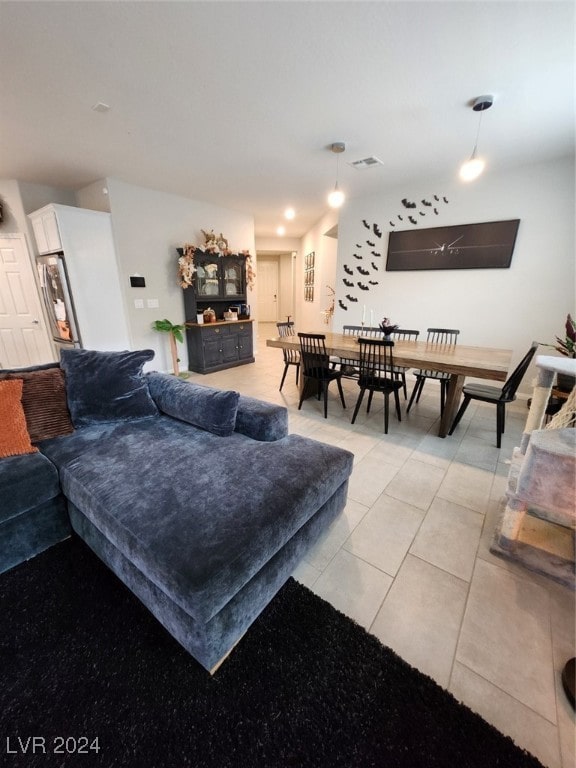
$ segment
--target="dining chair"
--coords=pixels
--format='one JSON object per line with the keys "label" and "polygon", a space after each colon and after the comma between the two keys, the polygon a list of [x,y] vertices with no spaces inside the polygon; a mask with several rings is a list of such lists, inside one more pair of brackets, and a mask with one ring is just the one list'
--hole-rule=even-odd
{"label": "dining chair", "polygon": [[[289,366],[294,366],[296,369],[296,385],[298,385],[299,380],[300,358],[300,352],[297,350],[283,349],[284,369],[281,380],[279,391],[282,391],[282,389]],[[277,322],[276,324],[280,338],[281,337],[295,336],[294,327],[294,322]]]}
{"label": "dining chair", "polygon": [[[332,369],[339,365],[343,378],[357,379],[359,374],[358,360],[335,357],[330,357]],[[343,335],[358,337],[362,336],[370,338],[380,338],[384,335],[379,327],[365,327],[361,325],[343,325]]]}
{"label": "dining chair", "polygon": [[[450,375],[439,371],[421,369],[415,372],[416,382],[409,401],[407,409],[408,414],[415,399],[418,404],[425,383],[427,379],[438,381],[441,389],[440,394],[441,415],[443,414],[446,399],[446,395],[450,379]],[[432,328],[427,328],[427,343],[448,346],[456,344],[460,331],[456,329]]]}
{"label": "dining chair", "polygon": [[354,424],[366,390],[369,394],[367,409],[367,413],[369,413],[374,392],[380,392],[384,394],[384,433],[388,434],[389,410],[389,396],[394,394],[397,417],[401,421],[400,401],[398,393],[402,386],[402,380],[395,378],[394,369],[393,352],[394,342],[390,340],[370,338],[359,338],[360,355],[358,385],[360,390],[354,411],[351,424]]}
{"label": "dining chair", "polygon": [[[401,341],[417,341],[420,333],[420,330],[397,329],[390,334],[390,335],[394,341],[400,340]],[[404,398],[407,399],[407,391],[406,374],[410,369],[410,367],[396,365],[394,368],[394,372],[395,378],[400,378],[403,385]]]}
{"label": "dining chair", "polygon": [[[327,404],[328,388],[331,381],[336,381],[343,408],[346,408],[341,380],[343,372],[330,368],[330,360],[325,347],[325,334],[317,334],[298,333],[300,344],[300,352],[302,371],[302,376],[306,379],[316,381],[318,388],[318,401],[323,393],[324,401],[324,418],[327,418]],[[298,407],[299,411],[306,396],[306,380],[301,389],[301,395]]]}
{"label": "dining chair", "polygon": [[517,390],[534,356],[538,346],[538,342],[532,342],[531,347],[501,388],[495,386],[473,383],[464,386],[462,391],[464,398],[456,415],[449,432],[451,436],[459,423],[471,400],[476,400],[496,405],[497,448],[501,448],[501,437],[505,430],[505,405],[515,400]]}

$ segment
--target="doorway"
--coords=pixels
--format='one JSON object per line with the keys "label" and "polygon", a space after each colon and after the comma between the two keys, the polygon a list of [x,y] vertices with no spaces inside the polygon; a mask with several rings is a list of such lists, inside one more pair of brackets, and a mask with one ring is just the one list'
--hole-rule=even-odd
{"label": "doorway", "polygon": [[25,237],[21,234],[5,234],[0,239],[0,368],[14,368],[31,366],[53,361],[56,357],[49,340]]}
{"label": "doorway", "polygon": [[259,250],[257,254],[258,276],[258,321],[266,323],[275,323],[279,321],[284,321],[290,316],[291,320],[295,320],[295,268],[296,252],[290,251],[265,251]]}
{"label": "doorway", "polygon": [[278,257],[267,257],[258,256],[259,277],[258,306],[258,318],[260,322],[278,322],[279,303],[278,299],[279,291],[279,262]]}

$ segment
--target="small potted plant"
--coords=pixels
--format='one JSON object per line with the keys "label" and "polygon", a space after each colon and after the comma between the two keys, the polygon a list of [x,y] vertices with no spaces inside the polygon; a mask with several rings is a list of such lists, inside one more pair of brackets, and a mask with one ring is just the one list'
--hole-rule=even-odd
{"label": "small potted plant", "polygon": [[153,321],[152,328],[159,332],[164,332],[169,334],[170,348],[172,359],[174,375],[178,377],[187,377],[188,373],[180,374],[179,369],[179,360],[177,352],[177,342],[183,343],[184,339],[183,334],[185,327],[183,324],[174,324],[166,319]]}
{"label": "small potted plant", "polygon": [[[556,343],[544,345],[554,348],[562,355],[576,360],[576,323],[569,312],[565,324],[565,334],[564,339],[556,335]],[[563,391],[571,391],[575,383],[575,377],[568,374],[559,373],[557,376],[557,388]]]}

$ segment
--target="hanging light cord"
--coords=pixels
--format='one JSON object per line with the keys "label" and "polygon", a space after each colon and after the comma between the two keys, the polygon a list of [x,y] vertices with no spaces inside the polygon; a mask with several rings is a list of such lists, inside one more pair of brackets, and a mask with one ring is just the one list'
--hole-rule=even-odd
{"label": "hanging light cord", "polygon": [[476,155],[478,142],[479,138],[482,119],[484,109],[479,112],[479,119],[475,143],[471,157],[471,159],[475,159]]}

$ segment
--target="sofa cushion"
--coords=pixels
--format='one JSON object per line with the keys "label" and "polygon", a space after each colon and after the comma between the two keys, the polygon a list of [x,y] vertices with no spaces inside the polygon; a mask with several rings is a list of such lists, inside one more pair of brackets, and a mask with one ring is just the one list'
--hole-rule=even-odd
{"label": "sofa cushion", "polygon": [[353,455],[344,450],[296,435],[271,442],[254,441],[235,432],[225,440],[165,415],[158,418],[90,427],[43,444],[42,450],[58,465],[64,494],[139,570],[193,617],[205,622],[215,615],[285,544],[347,480],[352,468]]}
{"label": "sofa cushion", "polygon": [[23,388],[23,379],[0,380],[0,458],[36,452],[38,449],[32,446],[21,401]]}
{"label": "sofa cushion", "polygon": [[171,416],[219,436],[230,436],[235,428],[239,399],[239,393],[234,391],[226,391],[181,380],[169,375],[153,372],[147,375],[151,395],[161,411]]}
{"label": "sofa cushion", "polygon": [[0,523],[29,510],[53,498],[57,497],[60,493],[60,486],[57,468],[44,456],[39,452],[31,454],[4,458],[0,460],[0,498],[2,502],[0,506]]}
{"label": "sofa cushion", "polygon": [[61,354],[61,366],[65,373],[68,404],[74,426],[82,427],[103,422],[112,422],[157,415],[158,411],[150,395],[147,381],[142,372],[143,364],[154,357],[154,350],[107,352],[79,349],[64,349]]}
{"label": "sofa cushion", "polygon": [[32,443],[70,433],[74,430],[67,404],[64,374],[58,365],[50,368],[41,368],[34,370],[25,370],[9,372],[0,372],[0,380],[18,378],[23,380],[22,404],[30,437]]}

